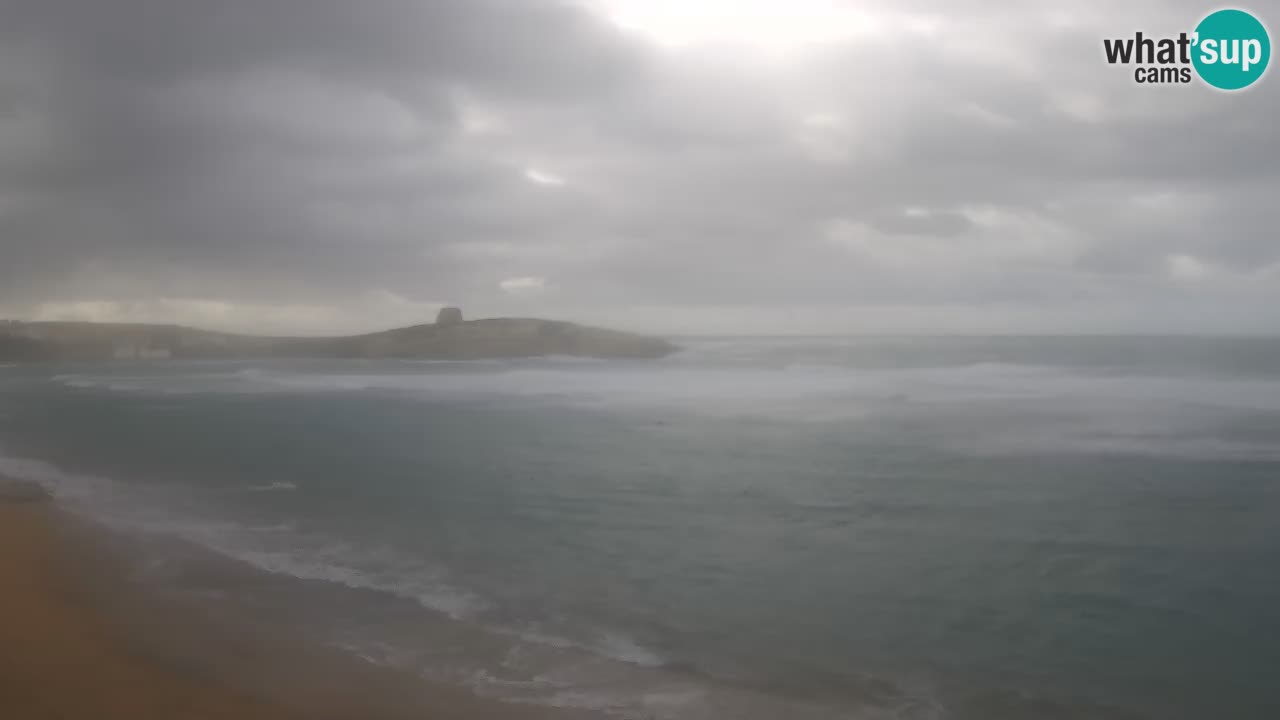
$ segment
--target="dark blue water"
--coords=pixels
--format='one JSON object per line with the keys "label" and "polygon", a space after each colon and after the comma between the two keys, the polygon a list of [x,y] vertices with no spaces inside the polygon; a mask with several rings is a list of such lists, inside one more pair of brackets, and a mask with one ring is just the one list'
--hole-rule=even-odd
{"label": "dark blue water", "polygon": [[670,360],[642,363],[547,360],[455,363],[351,362],[159,363],[0,369],[0,472],[40,480],[68,506],[162,546],[177,539],[297,582],[287,593],[239,583],[218,589],[284,612],[319,638],[367,658],[519,701],[599,708],[627,718],[1274,718],[1280,710],[1280,340],[1180,338],[698,339]]}

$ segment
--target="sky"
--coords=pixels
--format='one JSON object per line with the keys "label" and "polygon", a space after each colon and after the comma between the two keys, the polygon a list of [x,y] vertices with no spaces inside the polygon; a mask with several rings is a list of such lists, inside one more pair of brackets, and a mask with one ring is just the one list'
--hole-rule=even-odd
{"label": "sky", "polygon": [[[0,0],[0,318],[176,322],[237,331],[300,334],[361,331],[429,321],[441,305],[460,305],[468,316],[548,316],[660,334],[977,333],[1272,333],[1280,331],[1280,81],[1274,70],[1245,92],[1219,92],[1201,84],[1145,86],[1103,59],[1102,38],[1189,32],[1215,5],[1187,1],[722,0]],[[1252,6],[1264,22],[1280,23],[1280,4]]]}

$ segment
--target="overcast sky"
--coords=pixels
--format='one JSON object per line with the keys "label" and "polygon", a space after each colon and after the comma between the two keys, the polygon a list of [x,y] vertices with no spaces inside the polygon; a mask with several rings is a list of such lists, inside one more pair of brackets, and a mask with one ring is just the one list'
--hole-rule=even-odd
{"label": "overcast sky", "polygon": [[[172,321],[237,330],[302,333],[372,329],[430,320],[441,304],[460,304],[469,316],[528,314],[660,332],[1280,332],[1280,84],[1274,71],[1248,91],[1224,94],[1200,85],[1138,86],[1130,70],[1103,62],[1101,38],[1188,31],[1215,5],[1192,2],[982,2],[971,0],[127,0],[0,0],[0,317]],[[1280,23],[1280,6],[1253,3],[1264,22]]]}

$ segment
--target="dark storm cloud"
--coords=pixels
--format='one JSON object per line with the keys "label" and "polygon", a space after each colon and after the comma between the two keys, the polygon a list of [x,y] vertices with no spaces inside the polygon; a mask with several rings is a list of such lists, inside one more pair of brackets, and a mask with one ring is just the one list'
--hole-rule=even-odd
{"label": "dark storm cloud", "polygon": [[0,0],[0,308],[19,314],[85,314],[254,324],[255,313],[313,327],[385,324],[427,314],[435,302],[453,301],[490,312],[546,313],[660,329],[673,311],[701,319],[686,329],[752,329],[760,307],[791,308],[816,329],[850,327],[850,307],[915,307],[910,327],[946,326],[959,308],[987,314],[975,327],[997,327],[1030,309],[1067,328],[1098,304],[1142,306],[1141,318],[1173,316],[1171,302],[1199,296],[1208,308],[1258,302],[1280,279],[1275,239],[1279,104],[1274,77],[1245,93],[1226,95],[1198,87],[1138,87],[1126,71],[1101,62],[1102,36],[1188,29],[1203,11],[1194,3],[1089,4],[1062,10],[992,2],[863,4],[881,28],[779,56],[749,46],[664,45],[660,38],[622,30],[608,20],[609,1],[466,0],[229,0],[217,3],[167,0]]}

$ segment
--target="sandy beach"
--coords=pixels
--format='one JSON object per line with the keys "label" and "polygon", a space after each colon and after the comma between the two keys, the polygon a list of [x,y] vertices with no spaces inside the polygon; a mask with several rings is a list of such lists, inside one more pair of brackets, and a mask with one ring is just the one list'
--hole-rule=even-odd
{"label": "sandy beach", "polygon": [[234,628],[214,618],[192,616],[188,610],[147,601],[110,577],[117,568],[81,524],[62,514],[37,488],[0,479],[0,636],[0,716],[17,720],[128,719],[165,718],[265,720],[309,718],[533,718],[566,717],[561,713],[482,700],[458,689],[432,686],[421,681],[310,649],[250,629]]}
{"label": "sandy beach", "polygon": [[302,717],[274,703],[248,696],[157,665],[130,653],[115,640],[112,628],[67,587],[59,572],[64,565],[50,507],[45,501],[0,500],[0,576],[6,591],[0,596],[0,670],[0,710],[6,717],[36,720],[47,718],[223,718],[266,719]]}

